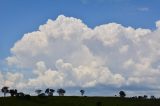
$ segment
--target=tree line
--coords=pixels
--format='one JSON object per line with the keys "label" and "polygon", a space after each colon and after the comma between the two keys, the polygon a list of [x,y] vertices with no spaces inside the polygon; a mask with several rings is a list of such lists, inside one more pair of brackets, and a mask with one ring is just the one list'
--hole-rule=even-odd
{"label": "tree line", "polygon": [[[23,97],[24,96],[29,97],[30,95],[29,94],[25,94],[22,92],[18,92],[18,90],[16,89],[9,89],[9,87],[6,86],[2,87],[1,91],[4,95],[4,98],[8,92],[12,98],[14,96]],[[36,89],[35,92],[37,95],[38,96],[42,96],[40,97],[45,96],[53,96],[53,95],[56,91],[56,90],[50,88],[47,88],[45,91],[46,92],[41,92],[44,90],[38,89]],[[57,90],[57,92],[59,96],[64,96],[64,95],[66,92],[64,89],[60,88],[58,89]],[[133,99],[146,99],[149,97],[146,95],[142,96],[138,96],[130,97]],[[124,91],[120,91],[119,93],[119,97],[124,98],[126,97],[126,93]],[[85,91],[86,90],[82,89],[80,91],[81,96],[84,96]],[[150,96],[150,99],[157,99],[153,96],[154,95]],[[114,96],[117,97],[117,95]]]}
{"label": "tree line", "polygon": [[[8,92],[9,93],[11,97],[16,96],[22,96],[27,95],[22,92],[18,92],[18,90],[16,89],[9,89],[9,87],[5,86],[3,87],[2,87],[1,91],[4,95],[4,98]],[[44,90],[38,89],[36,89],[35,92],[37,95],[38,96],[53,96],[53,95],[56,91],[56,90],[50,88],[47,88],[45,91],[46,92],[41,92]],[[57,92],[59,96],[64,96],[64,95],[66,92],[64,89],[60,88],[58,89],[57,90]],[[80,92],[82,97],[83,95],[84,97],[85,90],[81,89]]]}

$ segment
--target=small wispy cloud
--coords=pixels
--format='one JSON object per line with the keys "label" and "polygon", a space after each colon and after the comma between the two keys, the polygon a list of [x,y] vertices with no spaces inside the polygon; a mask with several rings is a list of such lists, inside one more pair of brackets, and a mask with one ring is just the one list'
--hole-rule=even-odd
{"label": "small wispy cloud", "polygon": [[149,11],[149,8],[147,7],[141,7],[136,10],[140,11],[145,12]]}
{"label": "small wispy cloud", "polygon": [[88,4],[89,0],[81,0],[81,3],[84,4]]}
{"label": "small wispy cloud", "polygon": [[92,2],[101,3],[107,2],[110,3],[110,2],[112,3],[116,3],[119,2],[117,3],[122,2],[127,2],[131,0],[80,0],[82,4],[87,4]]}

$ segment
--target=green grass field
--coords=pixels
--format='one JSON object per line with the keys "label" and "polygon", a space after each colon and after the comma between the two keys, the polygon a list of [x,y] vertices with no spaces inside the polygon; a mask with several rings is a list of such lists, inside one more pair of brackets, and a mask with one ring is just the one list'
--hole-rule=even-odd
{"label": "green grass field", "polygon": [[127,98],[109,97],[87,97],[69,96],[64,96],[62,97],[54,96],[52,97],[45,97],[39,98],[41,97],[31,97],[30,100],[23,99],[14,97],[0,97],[0,106],[160,106],[160,99],[155,100],[151,100],[147,99],[148,100],[132,99]]}

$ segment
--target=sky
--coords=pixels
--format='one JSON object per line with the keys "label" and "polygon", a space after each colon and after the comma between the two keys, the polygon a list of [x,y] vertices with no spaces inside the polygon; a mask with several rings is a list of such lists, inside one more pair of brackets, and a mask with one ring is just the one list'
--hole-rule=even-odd
{"label": "sky", "polygon": [[[159,8],[160,0],[22,0],[0,0],[0,81],[0,87],[4,86],[8,86],[11,88],[16,88],[29,93],[35,89],[44,89],[47,87],[58,88],[62,87],[68,90],[68,95],[77,95],[79,91],[76,89],[83,89],[88,90],[88,95],[115,95],[120,90],[125,90],[129,95],[144,94],[160,96],[158,92],[160,89],[160,83],[158,82],[160,73],[160,61],[159,57],[160,53],[160,20]],[[100,92],[94,92],[98,90]]]}

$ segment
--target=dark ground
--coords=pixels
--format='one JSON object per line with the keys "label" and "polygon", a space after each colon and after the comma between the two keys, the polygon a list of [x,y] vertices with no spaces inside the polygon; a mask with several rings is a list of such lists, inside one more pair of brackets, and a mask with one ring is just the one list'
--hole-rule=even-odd
{"label": "dark ground", "polygon": [[147,99],[134,99],[128,98],[110,97],[87,97],[69,96],[65,96],[61,97],[57,96],[52,96],[54,97],[34,97],[26,98],[8,97],[0,97],[0,106],[160,106],[160,99],[153,100]]}

